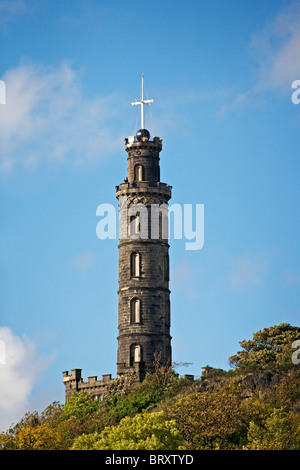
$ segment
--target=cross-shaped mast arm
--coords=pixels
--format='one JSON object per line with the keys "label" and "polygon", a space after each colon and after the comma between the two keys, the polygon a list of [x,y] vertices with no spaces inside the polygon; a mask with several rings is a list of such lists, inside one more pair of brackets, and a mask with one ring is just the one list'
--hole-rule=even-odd
{"label": "cross-shaped mast arm", "polygon": [[136,100],[130,104],[133,105],[141,105],[141,129],[143,129],[145,128],[144,109],[144,105],[150,105],[150,103],[154,101],[152,100],[154,99],[144,100],[143,95],[143,74],[142,77],[142,96],[141,100],[134,99]]}

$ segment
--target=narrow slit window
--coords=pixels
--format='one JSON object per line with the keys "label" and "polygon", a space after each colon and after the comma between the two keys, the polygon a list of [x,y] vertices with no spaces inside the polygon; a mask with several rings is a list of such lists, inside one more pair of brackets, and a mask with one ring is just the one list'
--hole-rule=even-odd
{"label": "narrow slit window", "polygon": [[132,253],[131,256],[131,277],[139,277],[140,275],[140,254],[138,253]]}
{"label": "narrow slit window", "polygon": [[140,235],[140,213],[137,213],[137,214],[130,217],[130,232],[131,236],[136,235]]}
{"label": "narrow slit window", "polygon": [[132,365],[136,362],[141,362],[142,360],[142,354],[141,347],[139,344],[135,344],[130,346],[130,366],[134,366]]}
{"label": "narrow slit window", "polygon": [[131,300],[131,322],[132,324],[137,323],[141,323],[141,303],[140,299],[136,298],[135,298]]}
{"label": "narrow slit window", "polygon": [[143,181],[144,179],[144,170],[143,165],[139,164],[134,166],[134,180],[137,181]]}

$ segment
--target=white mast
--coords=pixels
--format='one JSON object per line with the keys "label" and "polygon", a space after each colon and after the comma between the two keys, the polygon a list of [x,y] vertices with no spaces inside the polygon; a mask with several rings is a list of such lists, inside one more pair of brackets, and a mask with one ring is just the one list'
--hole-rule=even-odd
{"label": "white mast", "polygon": [[142,73],[142,77],[141,96],[141,100],[134,99],[136,100],[130,104],[133,105],[141,105],[141,129],[145,129],[145,124],[144,109],[144,105],[150,105],[151,102],[153,102],[153,99],[149,100],[144,100],[143,85],[144,78]]}

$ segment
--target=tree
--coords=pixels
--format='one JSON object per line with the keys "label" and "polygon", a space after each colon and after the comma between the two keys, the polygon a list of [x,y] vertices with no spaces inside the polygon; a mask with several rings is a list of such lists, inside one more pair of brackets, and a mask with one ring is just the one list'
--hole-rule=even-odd
{"label": "tree", "polygon": [[95,401],[90,395],[88,395],[86,391],[80,391],[73,394],[69,401],[65,405],[61,417],[63,419],[67,419],[73,416],[81,422],[85,422],[84,421],[89,414],[96,411],[99,407],[99,401]]}
{"label": "tree", "polygon": [[243,387],[236,382],[226,384],[208,392],[200,392],[189,395],[168,408],[166,412],[169,419],[174,419],[178,428],[181,432],[184,440],[184,444],[187,449],[200,450],[229,449],[235,449],[239,448],[240,440],[246,438],[247,432],[247,424],[244,419],[243,412],[240,405],[243,399],[242,394]]}
{"label": "tree", "polygon": [[123,418],[118,426],[106,427],[100,434],[96,433],[88,435],[82,435],[76,439],[72,448],[74,450],[166,450],[179,449],[182,443],[182,438],[174,420],[167,420],[163,411],[151,413],[145,412],[138,414],[133,418],[127,417]]}
{"label": "tree", "polygon": [[65,445],[64,440],[60,434],[60,432],[56,430],[52,426],[60,415],[62,411],[62,406],[57,402],[53,402],[39,415],[38,411],[31,412],[27,412],[22,419],[5,433],[0,433],[0,449],[9,450],[40,450],[63,449]]}
{"label": "tree", "polygon": [[230,365],[235,367],[242,371],[267,371],[276,373],[293,369],[295,366],[291,359],[293,351],[292,346],[293,342],[300,339],[300,327],[294,327],[287,323],[281,323],[281,324],[260,330],[254,334],[252,340],[244,340],[239,343],[244,350],[238,351],[236,355],[230,356],[229,361]]}
{"label": "tree", "polygon": [[155,373],[147,373],[143,382],[139,384],[136,384],[124,393],[120,391],[108,394],[104,401],[106,405],[110,408],[110,416],[115,420],[119,421],[126,416],[131,416],[146,409],[152,408],[167,397],[174,396],[182,390],[191,387],[191,382],[186,378],[179,378],[169,366],[160,366],[158,360],[155,364]]}
{"label": "tree", "polygon": [[15,437],[13,433],[12,429],[11,429],[6,432],[4,432],[0,433],[0,450],[16,450],[17,448],[15,441]]}
{"label": "tree", "polygon": [[263,424],[259,425],[252,421],[249,426],[248,436],[248,443],[243,449],[258,450],[300,450],[300,415],[286,412],[282,406],[280,409],[274,409],[272,413]]}
{"label": "tree", "polygon": [[15,435],[16,450],[60,450],[64,448],[64,443],[62,438],[59,432],[52,428],[48,425],[42,424],[35,426],[25,426]]}

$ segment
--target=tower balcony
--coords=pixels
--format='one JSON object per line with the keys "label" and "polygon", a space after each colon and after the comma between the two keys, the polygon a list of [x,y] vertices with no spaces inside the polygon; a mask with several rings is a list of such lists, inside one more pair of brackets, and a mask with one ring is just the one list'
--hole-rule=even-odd
{"label": "tower balcony", "polygon": [[171,194],[172,186],[165,183],[159,182],[155,182],[143,181],[135,182],[129,183],[131,182],[125,182],[117,186],[116,187],[116,197],[127,195],[133,195],[146,192],[149,193],[157,194],[166,196],[168,200],[171,198]]}

